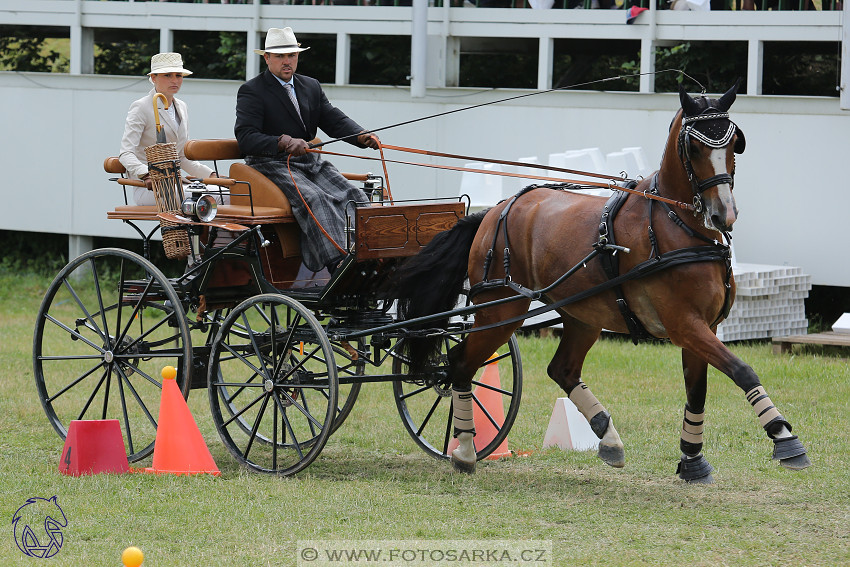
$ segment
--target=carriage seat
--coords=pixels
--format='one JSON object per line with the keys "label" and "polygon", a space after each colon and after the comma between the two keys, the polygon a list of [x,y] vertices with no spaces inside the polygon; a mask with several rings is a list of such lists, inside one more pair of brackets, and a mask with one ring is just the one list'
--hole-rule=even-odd
{"label": "carriage seat", "polygon": [[[237,181],[250,183],[250,197],[247,191],[239,189],[239,184],[231,188],[231,205],[219,206],[217,218],[243,224],[265,224],[271,222],[294,222],[294,218],[289,200],[273,182],[260,172],[243,163],[234,163],[230,166],[229,177]],[[242,158],[236,138],[226,139],[188,140],[184,148],[184,152],[187,158],[202,161],[237,160]],[[260,221],[257,217],[268,216],[269,212],[262,212],[268,207],[277,210],[270,216],[280,216],[281,220],[272,221],[266,220]],[[343,173],[348,180],[365,181],[368,175]],[[318,138],[311,141],[311,143],[319,143]],[[251,212],[251,204],[253,204],[253,216]]]}

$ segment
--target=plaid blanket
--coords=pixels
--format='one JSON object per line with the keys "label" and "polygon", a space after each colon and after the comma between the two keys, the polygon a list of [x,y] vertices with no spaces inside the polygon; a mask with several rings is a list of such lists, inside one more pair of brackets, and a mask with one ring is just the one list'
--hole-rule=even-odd
{"label": "plaid blanket", "polygon": [[[329,264],[338,262],[345,256],[323,233],[304,205],[303,197],[318,222],[341,249],[346,247],[346,214],[353,214],[354,207],[348,202],[368,203],[368,199],[362,190],[351,185],[333,165],[316,154],[309,153],[303,156],[290,158],[291,177],[287,167],[286,154],[278,157],[246,156],[246,163],[267,177],[277,185],[288,199],[301,231],[301,249],[304,264],[312,270],[319,271]],[[293,177],[298,188],[293,185]]]}

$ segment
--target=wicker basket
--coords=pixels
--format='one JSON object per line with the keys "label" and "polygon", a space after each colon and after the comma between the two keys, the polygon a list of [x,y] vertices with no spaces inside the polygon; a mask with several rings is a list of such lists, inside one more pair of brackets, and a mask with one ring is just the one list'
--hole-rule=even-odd
{"label": "wicker basket", "polygon": [[[180,179],[180,164],[175,143],[158,143],[145,148],[149,171],[158,211],[179,214],[183,196],[182,185]],[[184,226],[170,221],[160,220],[164,249],[167,257],[173,259],[185,259],[191,254],[191,246],[188,232]]]}

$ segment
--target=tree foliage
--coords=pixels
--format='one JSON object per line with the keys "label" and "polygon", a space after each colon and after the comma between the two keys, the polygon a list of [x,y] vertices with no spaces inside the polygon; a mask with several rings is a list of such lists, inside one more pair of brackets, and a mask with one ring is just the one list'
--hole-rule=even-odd
{"label": "tree foliage", "polygon": [[14,26],[0,26],[0,70],[9,70],[25,72],[68,72],[70,65],[68,57],[55,50],[56,38],[64,40],[69,36],[47,31],[39,31],[35,28]]}

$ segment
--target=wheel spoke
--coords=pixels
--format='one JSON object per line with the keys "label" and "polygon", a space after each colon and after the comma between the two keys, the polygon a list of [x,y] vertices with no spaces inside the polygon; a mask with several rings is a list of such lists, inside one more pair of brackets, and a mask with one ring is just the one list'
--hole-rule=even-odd
{"label": "wheel spoke", "polygon": [[76,385],[96,371],[99,368],[103,368],[103,362],[101,362],[74,380],[55,394],[51,396],[44,399],[48,402],[52,402],[60,397]]}

